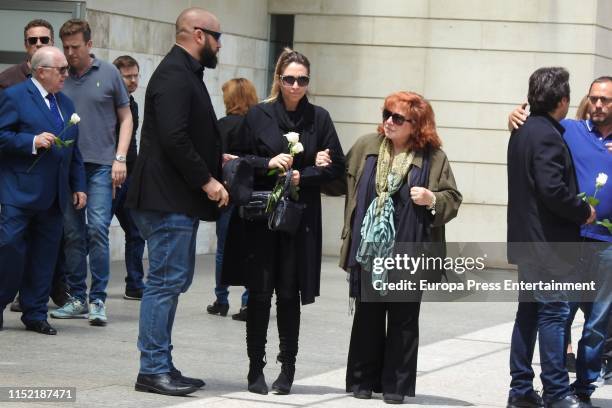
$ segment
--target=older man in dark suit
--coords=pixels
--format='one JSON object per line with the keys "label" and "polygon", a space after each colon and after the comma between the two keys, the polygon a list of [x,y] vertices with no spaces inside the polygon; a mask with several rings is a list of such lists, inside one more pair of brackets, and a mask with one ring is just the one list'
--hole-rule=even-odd
{"label": "older man in dark suit", "polygon": [[204,67],[216,67],[221,34],[219,22],[215,16],[198,7],[182,11],[176,22],[176,44],[154,72],[147,87],[139,156],[135,165],[126,206],[134,209],[133,217],[142,236],[147,241],[150,265],[141,305],[138,347],[141,352],[140,369],[136,384],[136,390],[172,395],[186,395],[205,385],[202,380],[182,376],[172,363],[171,333],[179,295],[187,290],[191,283],[194,271],[196,234],[200,220],[212,221],[217,218],[217,205],[222,206],[228,203],[228,193],[219,181],[221,166],[221,141],[211,100],[203,80]]}
{"label": "older man in dark suit", "polygon": [[[68,66],[64,55],[56,47],[43,47],[35,53],[31,61],[33,77],[4,91],[0,97],[0,203],[2,207],[0,214],[0,328],[2,324],[1,312],[20,289],[23,320],[26,329],[53,336],[57,331],[47,323],[47,304],[62,231],[62,213],[65,209],[69,194],[73,192],[73,203],[78,208],[85,207],[87,198],[83,163],[76,142],[78,135],[77,126],[72,126],[62,133],[75,111],[73,103],[61,92],[67,73]],[[25,259],[26,244],[29,258]],[[7,265],[14,265],[10,272]]]}
{"label": "older man in dark suit", "polygon": [[[520,281],[559,280],[562,274],[570,272],[576,260],[559,250],[577,246],[557,244],[580,241],[580,224],[594,222],[595,210],[577,197],[578,192],[572,159],[562,137],[564,129],[558,122],[566,116],[569,105],[569,74],[564,68],[539,68],[529,78],[528,98],[532,114],[523,126],[512,133],[508,148],[508,261],[518,265]],[[547,293],[532,291],[530,299],[520,298],[511,344],[510,365],[512,379],[508,407],[528,407],[577,408],[580,404],[571,391],[565,363],[565,323],[569,314],[569,303],[563,293]],[[541,377],[544,388],[544,401],[534,392],[532,358],[538,332],[540,345]]]}

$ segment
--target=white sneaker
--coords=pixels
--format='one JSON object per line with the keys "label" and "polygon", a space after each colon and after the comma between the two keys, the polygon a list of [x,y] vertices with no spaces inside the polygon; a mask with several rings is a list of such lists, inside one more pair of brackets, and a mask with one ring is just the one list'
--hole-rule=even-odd
{"label": "white sneaker", "polygon": [[89,318],[88,318],[90,325],[97,326],[105,326],[107,323],[107,319],[106,315],[105,306],[103,302],[99,299],[94,301],[89,304]]}

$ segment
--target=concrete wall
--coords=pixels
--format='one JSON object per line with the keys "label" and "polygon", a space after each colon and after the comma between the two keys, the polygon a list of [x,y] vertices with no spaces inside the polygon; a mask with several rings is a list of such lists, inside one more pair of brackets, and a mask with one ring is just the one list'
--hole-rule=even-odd
{"label": "concrete wall", "polygon": [[[430,100],[436,112],[438,127],[464,199],[459,217],[448,225],[448,241],[505,241],[507,114],[526,97],[528,75],[536,68],[547,65],[561,65],[570,69],[573,103],[577,103],[594,77],[612,72],[612,2],[605,0],[519,0],[510,3],[502,0],[175,0],[171,2],[159,0],[87,0],[88,18],[92,22],[95,52],[102,58],[110,60],[123,53],[133,54],[141,64],[142,80],[135,97],[141,104],[148,79],[173,42],[173,24],[179,12],[188,6],[203,6],[220,17],[223,33],[219,68],[206,71],[205,78],[219,117],[223,116],[220,85],[231,77],[244,76],[254,81],[261,98],[266,95],[265,82],[269,13],[295,15],[295,47],[306,54],[312,62],[311,100],[330,111],[346,152],[358,136],[376,129],[383,97],[396,90],[415,90]],[[324,197],[324,253],[338,254],[343,205],[343,199]],[[215,243],[213,226],[202,223],[198,252],[213,252]],[[123,237],[116,225],[112,233],[113,259],[121,258]]]}
{"label": "concrete wall", "polygon": [[[604,0],[587,0],[577,3],[573,0],[513,1],[493,0],[269,0],[269,13],[295,14],[295,48],[308,56],[312,65],[311,93],[313,101],[329,110],[336,126],[344,149],[348,150],[357,137],[374,130],[379,120],[383,98],[395,90],[414,90],[430,100],[435,110],[438,128],[464,200],[459,216],[447,226],[448,241],[505,241],[507,192],[506,173],[506,150],[509,134],[506,128],[507,114],[526,98],[528,76],[540,66],[562,65],[570,70],[573,103],[577,104],[594,77],[612,72],[612,2]],[[325,232],[324,252],[337,253],[343,201],[328,197],[324,202]]]}
{"label": "concrete wall", "polygon": [[[235,77],[245,77],[255,84],[259,96],[263,98],[266,94],[266,70],[268,54],[268,29],[269,25],[266,0],[229,0],[189,1],[175,0],[171,1],[151,0],[126,1],[121,0],[88,0],[87,5],[87,19],[92,27],[92,37],[95,56],[111,62],[119,55],[128,54],[137,59],[140,65],[141,79],[135,98],[140,105],[141,121],[144,110],[144,97],[147,84],[155,68],[174,44],[174,23],[179,13],[187,7],[196,6],[202,7],[212,12],[219,18],[223,35],[221,39],[222,47],[219,54],[219,64],[215,70],[205,70],[205,82],[210,93],[217,116],[221,117],[225,116],[221,87],[224,82]],[[202,222],[199,229],[197,249],[198,253],[207,253],[214,252],[216,245],[213,223]],[[115,219],[111,227],[111,256],[113,260],[122,259],[124,235]]]}

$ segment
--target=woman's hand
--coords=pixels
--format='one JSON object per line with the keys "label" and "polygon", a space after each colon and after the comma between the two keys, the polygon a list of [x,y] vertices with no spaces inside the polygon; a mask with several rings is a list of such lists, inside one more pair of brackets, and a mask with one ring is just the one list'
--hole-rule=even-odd
{"label": "woman's hand", "polygon": [[332,163],[332,162],[329,149],[325,149],[324,151],[319,151],[316,156],[315,163],[316,167],[325,167]]}
{"label": "woman's hand", "polygon": [[293,158],[290,154],[286,153],[281,153],[270,160],[268,164],[268,169],[273,169],[277,168],[283,172],[287,170],[292,166],[293,162]]}
{"label": "woman's hand", "polygon": [[292,170],[291,185],[298,186],[300,182],[300,172],[296,170]]}
{"label": "woman's hand", "polygon": [[230,161],[238,158],[238,156],[226,153],[225,152],[222,156],[222,166],[223,166],[228,162]]}
{"label": "woman's hand", "polygon": [[508,128],[511,132],[513,129],[517,129],[524,124],[528,116],[526,111],[527,103],[524,103],[511,112],[508,118]]}
{"label": "woman's hand", "polygon": [[425,206],[429,207],[433,204],[434,196],[433,192],[423,187],[412,187],[410,191],[410,196],[414,203],[421,206]]}

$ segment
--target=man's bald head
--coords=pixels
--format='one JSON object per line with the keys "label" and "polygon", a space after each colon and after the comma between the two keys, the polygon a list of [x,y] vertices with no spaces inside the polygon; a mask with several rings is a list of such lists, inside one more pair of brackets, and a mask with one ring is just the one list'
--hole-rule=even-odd
{"label": "man's bald head", "polygon": [[52,47],[43,47],[37,50],[32,57],[31,62],[32,71],[35,72],[39,67],[46,66],[56,66],[57,61],[61,63],[60,66],[63,66],[67,64],[65,57],[62,51],[55,47],[51,46]]}
{"label": "man's bald head", "polygon": [[57,93],[63,88],[65,79],[68,75],[68,64],[63,52],[52,46],[41,48],[35,52],[31,59],[32,73],[35,79],[50,93]]}
{"label": "man's bald head", "polygon": [[214,31],[219,31],[219,22],[216,16],[209,12],[201,8],[193,7],[194,8],[189,8],[183,11],[178,17],[175,24],[176,34],[176,39],[178,43],[190,37],[195,27],[205,28]]}
{"label": "man's bald head", "polygon": [[221,46],[220,38],[221,34],[219,21],[213,14],[203,9],[194,7],[184,10],[177,19],[176,24],[176,43],[184,49],[205,67],[211,68],[215,68],[218,62],[217,55]]}

